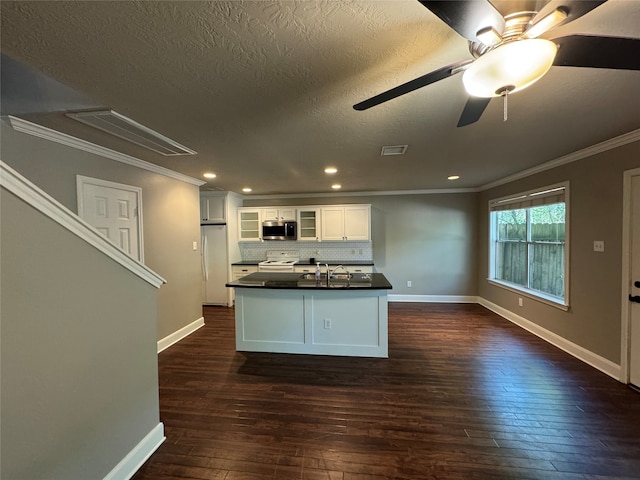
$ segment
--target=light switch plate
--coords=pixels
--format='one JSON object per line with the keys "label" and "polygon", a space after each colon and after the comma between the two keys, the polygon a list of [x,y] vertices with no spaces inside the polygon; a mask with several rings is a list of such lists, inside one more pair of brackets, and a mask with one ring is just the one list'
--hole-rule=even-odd
{"label": "light switch plate", "polygon": [[604,241],[594,241],[593,248],[594,251],[597,252],[604,252],[605,247],[604,246]]}

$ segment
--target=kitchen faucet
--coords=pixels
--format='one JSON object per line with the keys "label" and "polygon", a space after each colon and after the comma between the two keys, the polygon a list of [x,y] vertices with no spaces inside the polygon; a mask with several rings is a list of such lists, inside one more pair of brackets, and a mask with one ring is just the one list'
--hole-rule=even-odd
{"label": "kitchen faucet", "polygon": [[350,273],[349,272],[343,265],[339,265],[334,268],[333,270],[329,270],[329,268],[328,264],[325,264],[325,265],[327,269],[327,286],[329,286],[330,280],[332,276],[338,269],[342,269],[346,272],[347,276],[347,281],[349,281],[349,277]]}

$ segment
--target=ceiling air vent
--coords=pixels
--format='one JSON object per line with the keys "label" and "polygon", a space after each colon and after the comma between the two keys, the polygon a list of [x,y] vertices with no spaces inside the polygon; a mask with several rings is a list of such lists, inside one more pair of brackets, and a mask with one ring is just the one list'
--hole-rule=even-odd
{"label": "ceiling air vent", "polygon": [[408,145],[397,145],[395,146],[383,146],[382,149],[381,154],[382,156],[399,155],[403,155],[406,151]]}
{"label": "ceiling air vent", "polygon": [[166,156],[185,155],[194,155],[196,152],[112,110],[69,112],[65,114],[71,118],[98,129]]}

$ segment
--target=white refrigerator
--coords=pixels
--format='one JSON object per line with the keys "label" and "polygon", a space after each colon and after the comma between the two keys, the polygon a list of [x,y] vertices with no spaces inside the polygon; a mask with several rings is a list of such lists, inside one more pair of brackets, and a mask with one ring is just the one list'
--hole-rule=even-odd
{"label": "white refrigerator", "polygon": [[226,286],[229,266],[227,248],[227,238],[226,225],[203,225],[201,228],[202,235],[201,244],[201,258],[203,282],[202,292],[203,296],[203,304],[229,305],[229,293]]}

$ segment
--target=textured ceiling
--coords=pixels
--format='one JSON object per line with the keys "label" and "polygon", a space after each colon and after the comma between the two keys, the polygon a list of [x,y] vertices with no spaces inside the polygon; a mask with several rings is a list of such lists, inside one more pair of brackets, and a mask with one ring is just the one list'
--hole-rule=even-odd
{"label": "textured ceiling", "polygon": [[[164,157],[109,137],[45,107],[64,103],[64,97],[42,102],[42,108],[18,113],[24,118],[198,178],[209,169],[219,176],[206,187],[235,191],[249,185],[255,194],[282,194],[331,191],[330,184],[340,182],[344,191],[416,190],[450,188],[475,188],[640,127],[640,72],[555,66],[540,82],[510,97],[508,122],[502,122],[502,101],[494,98],[478,123],[462,128],[455,127],[467,97],[459,74],[363,112],[354,111],[352,104],[448,64],[470,58],[466,41],[415,0],[379,1],[151,1],[17,2],[1,1],[2,53],[75,92],[90,105],[109,107],[199,152],[194,157]],[[583,33],[640,38],[640,0],[612,0],[558,30],[562,34]],[[545,2],[497,1],[492,3],[505,15],[514,9],[539,7]],[[405,156],[380,157],[381,146],[409,144]],[[332,179],[322,172],[330,164],[340,170]],[[450,173],[462,176],[455,182],[446,181]],[[61,95],[60,90],[50,89],[47,95]],[[13,74],[3,64],[2,76]]]}

